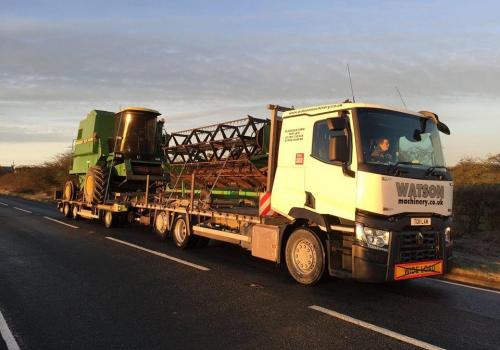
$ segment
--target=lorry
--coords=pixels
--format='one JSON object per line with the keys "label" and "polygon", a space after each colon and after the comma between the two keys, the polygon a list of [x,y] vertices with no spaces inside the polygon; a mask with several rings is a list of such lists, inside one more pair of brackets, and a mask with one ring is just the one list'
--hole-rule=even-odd
{"label": "lorry", "polygon": [[439,133],[450,134],[450,130],[435,113],[427,111],[414,112],[393,107],[347,101],[340,103],[296,109],[273,105],[267,106],[272,115],[267,119],[251,117],[167,134],[160,141],[163,154],[162,167],[165,173],[163,185],[151,190],[150,175],[145,178],[143,191],[123,192],[116,189],[102,204],[63,198],[58,201],[59,208],[72,217],[102,218],[107,227],[122,223],[122,218],[152,226],[161,238],[171,237],[177,247],[184,249],[197,245],[204,245],[211,239],[236,244],[251,252],[252,256],[285,265],[293,279],[304,285],[316,284],[325,275],[348,278],[366,282],[389,282],[444,274],[451,266],[453,241],[451,230],[453,182],[444,161]]}

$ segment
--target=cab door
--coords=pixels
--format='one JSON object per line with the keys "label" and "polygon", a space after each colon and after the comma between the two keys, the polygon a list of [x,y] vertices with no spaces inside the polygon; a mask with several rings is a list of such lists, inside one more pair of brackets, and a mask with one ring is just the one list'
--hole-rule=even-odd
{"label": "cab door", "polygon": [[[310,152],[305,162],[305,179],[304,183],[306,199],[304,208],[314,211],[320,214],[327,214],[354,221],[355,215],[356,183],[355,174],[357,161],[356,163],[355,143],[353,139],[351,113],[344,113],[342,117],[346,119],[346,130],[330,130],[328,123],[328,118],[338,117],[338,114],[317,116],[310,121],[314,124],[309,128],[309,144],[311,145]],[[337,162],[331,162],[329,154],[330,138],[341,136],[342,135],[347,135],[349,147],[349,161],[344,165]]]}

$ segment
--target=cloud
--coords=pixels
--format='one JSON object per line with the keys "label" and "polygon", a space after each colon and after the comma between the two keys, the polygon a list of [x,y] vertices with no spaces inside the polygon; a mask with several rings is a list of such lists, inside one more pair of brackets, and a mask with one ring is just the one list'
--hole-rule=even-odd
{"label": "cloud", "polygon": [[[500,46],[500,35],[494,13],[468,5],[450,6],[449,11],[432,11],[436,5],[428,2],[416,2],[402,6],[389,1],[377,7],[362,5],[343,6],[335,5],[326,10],[314,4],[307,10],[292,1],[285,11],[279,6],[271,6],[265,10],[253,4],[231,6],[227,9],[201,8],[195,13],[178,5],[153,11],[151,7],[135,7],[136,14],[119,7],[119,12],[100,11],[97,17],[90,16],[94,3],[87,10],[64,8],[52,12],[38,5],[36,16],[23,16],[13,10],[0,17],[0,142],[14,142],[71,140],[79,121],[93,108],[115,111],[126,105],[142,105],[160,109],[167,117],[167,128],[177,129],[241,117],[247,114],[266,116],[266,103],[302,106],[342,101],[351,95],[346,74],[346,63],[350,64],[356,98],[361,101],[400,104],[395,85],[399,88],[411,109],[435,109],[440,115],[450,115],[460,124],[480,105],[489,104],[487,119],[499,129],[497,96],[500,89]],[[473,107],[460,109],[452,107],[464,101]],[[400,9],[396,16],[391,6]],[[57,12],[62,18],[52,18]]]}
{"label": "cloud", "polygon": [[57,142],[61,142],[66,141],[71,143],[72,137],[69,135],[61,132],[55,131],[45,130],[42,127],[41,130],[30,130],[29,128],[22,126],[4,126],[0,128],[0,143],[16,142],[19,143],[36,143]]}

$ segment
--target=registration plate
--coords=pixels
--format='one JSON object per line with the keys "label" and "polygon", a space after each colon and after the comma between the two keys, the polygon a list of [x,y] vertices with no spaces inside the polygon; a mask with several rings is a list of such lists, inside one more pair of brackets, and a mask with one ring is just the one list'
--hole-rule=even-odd
{"label": "registration plate", "polygon": [[431,218],[411,218],[411,226],[420,226],[431,225]]}
{"label": "registration plate", "polygon": [[435,275],[439,275],[443,273],[443,260],[434,260],[430,261],[411,263],[396,264],[394,268],[394,280],[401,280],[408,279],[417,278]]}

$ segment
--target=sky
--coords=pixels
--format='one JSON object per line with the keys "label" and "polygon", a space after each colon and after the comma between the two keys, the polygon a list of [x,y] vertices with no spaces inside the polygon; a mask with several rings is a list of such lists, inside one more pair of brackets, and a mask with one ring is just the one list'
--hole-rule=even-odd
{"label": "sky", "polygon": [[453,132],[450,136],[441,135],[447,164],[452,165],[464,157],[483,157],[500,152],[500,3],[493,1],[192,1],[38,1],[0,0],[0,165],[41,163],[68,149],[76,135],[78,123],[92,109],[116,111],[121,107],[136,105],[157,109],[165,116],[167,132],[240,118],[249,114],[258,117],[268,117],[265,107],[268,103],[299,107],[340,102],[351,96],[345,65],[350,66],[356,101],[402,106],[396,85],[410,111],[429,110],[437,113]]}

